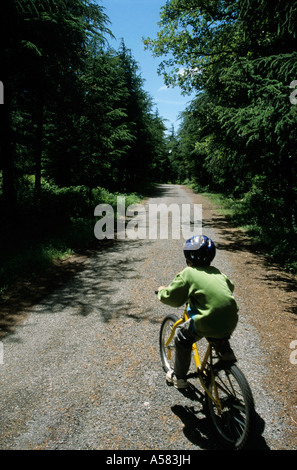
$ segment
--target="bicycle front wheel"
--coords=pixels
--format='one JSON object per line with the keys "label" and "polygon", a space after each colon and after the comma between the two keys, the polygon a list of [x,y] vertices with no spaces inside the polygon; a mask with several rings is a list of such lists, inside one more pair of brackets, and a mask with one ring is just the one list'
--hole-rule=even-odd
{"label": "bicycle front wheel", "polygon": [[168,314],[164,319],[161,325],[160,332],[159,340],[161,361],[162,363],[162,367],[166,373],[169,369],[174,369],[175,351],[174,336],[169,345],[166,346],[166,343],[173,330],[173,326],[179,318],[173,314]]}
{"label": "bicycle front wheel", "polygon": [[213,382],[209,384],[209,391],[214,396],[218,396],[221,406],[221,410],[208,395],[207,399],[210,416],[216,432],[228,448],[241,449],[247,444],[250,434],[251,427],[254,414],[254,403],[252,393],[245,377],[235,364],[220,370],[214,370],[215,377]]}

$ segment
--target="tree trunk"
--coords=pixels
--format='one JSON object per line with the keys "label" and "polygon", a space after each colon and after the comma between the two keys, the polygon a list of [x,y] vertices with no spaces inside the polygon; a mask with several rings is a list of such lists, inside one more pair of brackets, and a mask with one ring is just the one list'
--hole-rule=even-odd
{"label": "tree trunk", "polygon": [[41,92],[40,100],[37,104],[37,125],[36,142],[35,165],[35,198],[38,202],[40,200],[41,188],[41,180],[42,158],[42,152],[43,146],[42,142],[43,136],[43,128],[44,110],[43,97]]}
{"label": "tree trunk", "polygon": [[5,92],[4,99],[4,104],[0,104],[0,160],[1,162],[0,167],[3,173],[3,198],[7,214],[12,214],[16,206],[17,200],[15,187],[14,160],[14,155],[12,138],[11,121],[10,115],[11,113],[11,97],[9,92],[9,88],[4,81]]}

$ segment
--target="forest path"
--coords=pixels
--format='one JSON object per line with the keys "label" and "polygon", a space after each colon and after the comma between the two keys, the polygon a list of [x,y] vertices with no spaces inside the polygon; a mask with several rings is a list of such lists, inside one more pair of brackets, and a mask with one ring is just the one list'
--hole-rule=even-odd
{"label": "forest path", "polygon": [[[58,276],[59,266],[55,267],[50,286],[40,279],[33,303],[29,301],[31,286],[27,285],[28,296],[24,294],[18,307],[11,306],[11,317],[19,315],[22,319],[12,333],[2,339],[4,355],[0,370],[1,396],[1,419],[0,436],[2,449],[35,449],[184,450],[217,449],[200,400],[185,396],[166,384],[159,357],[159,330],[162,319],[171,309],[161,304],[153,293],[156,287],[170,282],[176,273],[185,266],[182,250],[183,240],[143,240],[108,241],[103,248],[84,258],[74,257],[61,264],[62,276]],[[249,380],[255,399],[258,419],[254,432],[253,449],[296,449],[296,365],[290,362],[290,342],[296,339],[296,285],[293,278],[265,265],[264,256],[253,252],[242,232],[232,229],[207,198],[195,194],[187,188],[176,185],[160,185],[159,194],[145,202],[145,208],[150,204],[202,204],[203,232],[214,240],[218,248],[215,265],[235,281],[235,295],[240,308],[240,323],[231,341],[238,358],[238,364]],[[9,302],[5,308],[9,314]]]}

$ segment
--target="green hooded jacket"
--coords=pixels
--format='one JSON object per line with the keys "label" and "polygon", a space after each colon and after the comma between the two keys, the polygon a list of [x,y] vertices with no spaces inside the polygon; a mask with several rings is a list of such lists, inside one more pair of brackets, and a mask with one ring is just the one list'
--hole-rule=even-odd
{"label": "green hooded jacket", "polygon": [[238,320],[238,306],[233,296],[234,284],[226,275],[220,272],[217,268],[210,266],[202,267],[187,267],[176,276],[169,286],[159,291],[158,297],[161,302],[172,307],[180,307],[187,302],[192,312],[195,329],[198,335],[207,337],[220,338],[228,337],[235,330]]}

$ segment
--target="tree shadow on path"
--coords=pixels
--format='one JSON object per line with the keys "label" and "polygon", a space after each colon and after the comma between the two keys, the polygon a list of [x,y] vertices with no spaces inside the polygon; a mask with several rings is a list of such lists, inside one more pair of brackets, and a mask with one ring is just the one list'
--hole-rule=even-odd
{"label": "tree shadow on path", "polygon": [[265,281],[266,286],[272,289],[276,286],[284,292],[291,295],[291,302],[286,309],[287,312],[297,315],[297,296],[293,295],[297,293],[297,278],[284,270],[283,266],[271,260],[263,243],[258,242],[238,228],[227,216],[217,214],[213,214],[211,218],[203,220],[203,228],[211,227],[216,230],[220,237],[220,241],[216,242],[216,246],[219,251],[242,254],[246,253],[252,255],[251,257],[241,258],[242,262],[242,266],[246,266],[251,270],[254,265],[262,265],[265,270],[265,274],[258,280]]}
{"label": "tree shadow on path", "polygon": [[[126,314],[134,305],[132,301],[121,298],[116,300],[112,290],[112,282],[117,278],[131,278],[137,276],[136,269],[137,263],[142,262],[140,258],[131,258],[127,256],[123,259],[122,255],[131,248],[131,244],[137,247],[142,241],[123,242],[115,240],[105,240],[98,244],[97,248],[76,256],[72,256],[68,259],[56,262],[40,276],[28,281],[23,281],[14,284],[7,294],[0,301],[0,339],[14,332],[17,325],[21,324],[38,304],[42,304],[42,311],[49,313],[56,313],[67,308],[73,309],[74,313],[86,317],[95,311],[104,322],[108,322],[115,316]],[[144,316],[139,313],[139,317]]]}

